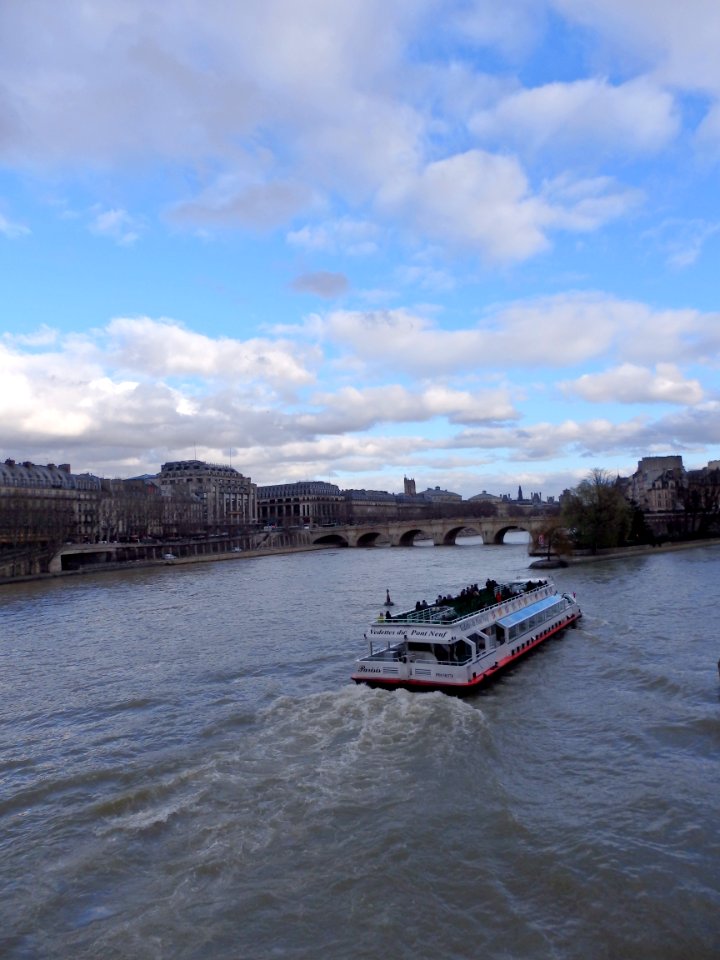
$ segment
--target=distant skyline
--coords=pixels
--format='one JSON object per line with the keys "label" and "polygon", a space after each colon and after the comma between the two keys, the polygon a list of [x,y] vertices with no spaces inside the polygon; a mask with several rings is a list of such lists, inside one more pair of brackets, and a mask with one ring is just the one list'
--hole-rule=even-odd
{"label": "distant skyline", "polygon": [[720,56],[720,4],[711,0],[354,0],[186,0],[182,3],[26,0],[0,5],[0,458],[71,463],[73,471],[121,478],[156,472],[164,461],[195,458],[231,464],[258,484],[324,479],[341,487],[402,491],[402,476],[459,493],[531,491],[555,497],[599,467],[629,477],[643,456],[681,454],[688,469],[720,458]]}

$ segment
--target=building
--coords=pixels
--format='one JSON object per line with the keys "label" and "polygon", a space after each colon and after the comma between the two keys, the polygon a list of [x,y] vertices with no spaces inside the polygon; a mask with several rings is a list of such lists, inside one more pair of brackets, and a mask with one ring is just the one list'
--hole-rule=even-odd
{"label": "building", "polygon": [[484,489],[481,493],[468,498],[468,502],[473,503],[477,502],[480,503],[489,503],[497,506],[504,502],[501,496],[488,493]]}
{"label": "building", "polygon": [[462,495],[442,489],[438,485],[434,488],[429,488],[417,495],[420,497],[432,503],[451,502],[458,502],[462,501]]}
{"label": "building", "polygon": [[257,486],[231,466],[212,464],[197,460],[185,460],[164,463],[157,477],[161,490],[168,496],[197,499],[201,505],[201,524],[204,532],[209,534],[232,533],[234,529],[256,523],[258,518]]}
{"label": "building", "polygon": [[289,527],[315,524],[320,525],[328,525],[346,522],[345,499],[339,487],[334,484],[321,481],[301,481],[301,482],[261,486],[257,487],[257,506],[259,519],[263,524]]}
{"label": "building", "polygon": [[54,464],[40,465],[27,461],[19,463],[9,458],[0,464],[0,543],[17,545],[36,543],[55,543],[70,539],[80,541],[95,539],[98,525],[99,506],[102,495],[102,479],[90,474],[73,474],[69,464]]}
{"label": "building", "polygon": [[406,501],[412,498],[416,503],[416,499],[410,495],[397,495],[384,491],[360,489],[347,489],[342,492],[345,499],[346,517],[348,522],[356,523],[384,521],[397,519],[400,514],[400,501]]}
{"label": "building", "polygon": [[637,471],[632,475],[627,492],[629,499],[645,514],[671,513],[682,509],[682,491],[686,485],[685,471],[681,455],[643,457],[638,463]]}
{"label": "building", "polygon": [[646,457],[639,461],[637,470],[630,479],[622,484],[624,494],[642,513],[646,524],[656,536],[684,539],[717,535],[720,527],[720,461],[710,461],[706,467],[693,470],[685,470],[681,456],[669,455],[660,457]]}

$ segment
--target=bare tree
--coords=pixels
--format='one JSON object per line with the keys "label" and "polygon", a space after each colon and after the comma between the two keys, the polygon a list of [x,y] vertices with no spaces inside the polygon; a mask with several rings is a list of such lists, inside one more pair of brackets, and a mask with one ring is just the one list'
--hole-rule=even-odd
{"label": "bare tree", "polygon": [[631,516],[631,508],[613,478],[605,471],[599,468],[594,468],[588,477],[573,490],[564,496],[561,516],[565,526],[578,546],[591,549],[593,553],[600,549],[622,545],[625,541],[630,528]]}

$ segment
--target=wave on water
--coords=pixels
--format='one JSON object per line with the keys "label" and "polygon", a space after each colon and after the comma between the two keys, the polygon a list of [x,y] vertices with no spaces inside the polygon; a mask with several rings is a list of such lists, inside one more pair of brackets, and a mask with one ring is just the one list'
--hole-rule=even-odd
{"label": "wave on water", "polygon": [[92,806],[92,817],[103,822],[98,833],[141,832],[167,824],[174,818],[202,810],[226,811],[232,805],[239,823],[246,822],[242,840],[256,849],[270,841],[275,828],[278,832],[307,815],[313,818],[343,806],[368,805],[385,793],[387,780],[412,779],[408,758],[431,754],[437,763],[458,739],[475,738],[484,733],[487,724],[481,710],[460,700],[437,693],[417,695],[403,691],[387,692],[349,684],[338,691],[299,696],[283,695],[259,711],[253,723],[244,713],[237,724],[227,717],[222,727],[225,734],[234,727],[238,737],[230,744],[227,737],[202,759],[196,756],[190,765],[157,779],[148,779],[148,771],[138,771],[122,789]]}
{"label": "wave on water", "polygon": [[390,691],[375,689],[365,685],[348,684],[336,691],[317,693],[302,697],[283,695],[259,712],[258,722],[270,732],[275,742],[295,742],[296,738],[303,738],[308,747],[324,748],[339,741],[364,745],[368,737],[374,743],[402,744],[409,741],[414,742],[432,727],[441,727],[451,734],[467,733],[475,736],[485,724],[485,717],[481,710],[467,701],[437,692],[419,693],[402,690]]}
{"label": "wave on water", "polygon": [[192,811],[201,798],[206,775],[209,768],[207,764],[177,769],[154,780],[147,770],[138,770],[127,774],[122,789],[98,800],[88,811],[94,822],[98,823],[97,832],[99,836],[119,831],[140,832],[166,823],[179,814]]}
{"label": "wave on water", "polygon": [[106,819],[104,833],[119,831],[140,832],[161,827],[181,826],[187,816],[202,822],[207,843],[225,845],[230,834],[238,855],[253,856],[272,847],[301,842],[299,837],[320,837],[334,824],[372,822],[382,810],[404,805],[412,793],[422,788],[423,777],[418,780],[418,766],[431,765],[434,778],[441,779],[447,757],[460,741],[486,736],[486,721],[481,709],[442,694],[413,695],[404,691],[390,692],[349,685],[337,691],[301,696],[284,695],[259,711],[254,724],[243,726],[232,744],[226,739],[203,760],[181,775],[150,786],[141,786],[98,807],[95,814]]}

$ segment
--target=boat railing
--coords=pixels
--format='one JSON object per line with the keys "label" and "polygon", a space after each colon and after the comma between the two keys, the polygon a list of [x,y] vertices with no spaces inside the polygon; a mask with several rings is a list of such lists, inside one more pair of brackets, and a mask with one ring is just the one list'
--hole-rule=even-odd
{"label": "boat railing", "polygon": [[401,652],[396,645],[396,647],[388,647],[390,646],[379,649],[372,649],[368,654],[358,659],[365,661],[371,660],[376,661],[399,661],[401,656]]}
{"label": "boat railing", "polygon": [[464,621],[481,615],[491,620],[499,614],[504,615],[515,611],[526,605],[529,600],[541,599],[552,594],[554,590],[546,583],[532,590],[517,594],[476,610],[458,615],[454,607],[447,605],[434,605],[402,613],[392,618],[389,622],[399,624],[438,623],[459,625]]}
{"label": "boat railing", "polygon": [[454,608],[444,605],[433,605],[418,610],[414,610],[399,614],[391,618],[391,622],[396,623],[418,624],[427,623],[436,623],[443,622],[445,617],[455,619],[455,613]]}

